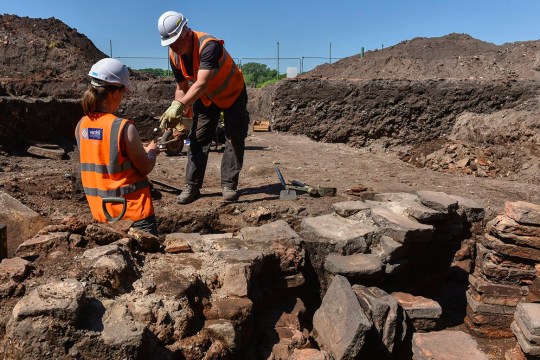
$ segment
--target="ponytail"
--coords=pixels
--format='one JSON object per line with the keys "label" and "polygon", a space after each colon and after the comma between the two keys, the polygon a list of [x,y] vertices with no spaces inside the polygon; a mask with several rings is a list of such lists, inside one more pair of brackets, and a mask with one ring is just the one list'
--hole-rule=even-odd
{"label": "ponytail", "polygon": [[119,88],[113,86],[101,87],[95,87],[90,85],[85,92],[82,99],[82,106],[84,115],[89,116],[96,112],[96,108],[101,104],[104,103],[109,93]]}

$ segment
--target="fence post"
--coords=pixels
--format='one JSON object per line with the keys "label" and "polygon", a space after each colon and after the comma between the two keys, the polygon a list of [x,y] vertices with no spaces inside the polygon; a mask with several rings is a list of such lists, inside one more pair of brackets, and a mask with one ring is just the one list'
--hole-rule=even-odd
{"label": "fence post", "polygon": [[3,259],[8,257],[7,250],[7,226],[4,224],[0,224],[0,261]]}
{"label": "fence post", "polygon": [[276,81],[279,81],[279,42],[277,42],[277,72]]}

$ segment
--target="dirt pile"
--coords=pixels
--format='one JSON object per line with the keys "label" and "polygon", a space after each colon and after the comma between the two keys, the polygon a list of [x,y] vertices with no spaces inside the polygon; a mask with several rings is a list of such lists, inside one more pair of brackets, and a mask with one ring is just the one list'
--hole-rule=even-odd
{"label": "dirt pile", "polygon": [[517,42],[504,44],[499,46],[476,39],[468,35],[456,33],[436,38],[414,38],[385,49],[365,52],[365,59],[357,55],[345,58],[333,64],[324,64],[300,77],[340,78],[347,79],[401,79],[417,80],[440,79],[482,79],[486,80],[505,79],[540,79],[539,67],[540,63],[540,41]]}
{"label": "dirt pile", "polygon": [[11,81],[20,79],[28,81],[58,79],[66,78],[71,79],[84,77],[92,63],[107,56],[99,50],[94,45],[86,36],[69,27],[59,20],[54,18],[44,19],[35,19],[10,15],[1,15],[0,20],[0,53],[3,60],[0,69],[0,76]]}
{"label": "dirt pile", "polygon": [[[318,141],[346,143],[353,146],[400,151],[401,158],[418,166],[440,171],[462,172],[478,176],[499,177],[518,175],[531,182],[538,182],[539,159],[535,149],[540,141],[536,135],[540,123],[538,97],[540,90],[540,41],[517,42],[496,46],[459,33],[437,38],[415,38],[386,49],[368,52],[364,59],[357,55],[329,64],[322,65],[312,71],[262,90],[256,110],[258,115],[270,119],[274,130],[306,135]],[[465,153],[446,157],[446,149],[453,147],[458,139],[467,149]],[[474,161],[486,157],[485,152],[490,153],[490,165],[478,173]],[[453,159],[457,155],[462,161],[466,156],[473,160],[471,168],[455,163]]]}
{"label": "dirt pile", "polygon": [[[2,59],[0,66],[0,112],[4,114],[0,134],[1,148],[8,151],[19,150],[26,145],[26,140],[61,142],[65,147],[73,143],[72,133],[76,123],[83,115],[79,102],[88,84],[87,74],[92,64],[107,56],[97,48],[87,37],[54,18],[44,19],[36,19],[11,15],[0,15],[0,55]],[[118,112],[119,116],[127,117],[139,122],[139,129],[145,138],[153,138],[154,117],[160,114],[167,106],[174,93],[174,85],[172,80],[157,79],[149,75],[130,69],[131,86],[134,94],[128,98]]]}

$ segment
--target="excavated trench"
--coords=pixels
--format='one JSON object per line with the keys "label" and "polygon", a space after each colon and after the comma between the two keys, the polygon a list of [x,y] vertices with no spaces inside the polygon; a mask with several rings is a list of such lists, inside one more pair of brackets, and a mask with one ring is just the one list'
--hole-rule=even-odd
{"label": "excavated trench", "polygon": [[[341,81],[302,79],[282,82],[273,89],[256,94],[257,103],[250,103],[253,119],[270,115],[273,129],[307,135],[317,140],[363,146],[375,141],[384,141],[387,146],[419,143],[441,137],[448,132],[457,116],[464,112],[488,112],[513,107],[535,96],[538,86],[536,82],[498,82],[494,83],[436,80],[427,82],[393,81],[349,82],[344,86]],[[470,240],[484,230],[481,223],[473,224],[457,214],[452,217],[430,223],[435,229],[432,241],[416,245],[408,254],[406,271],[399,270],[404,265],[396,261],[388,273],[375,277],[349,276],[349,282],[369,286],[375,286],[389,293],[398,291],[439,300],[444,309],[437,328],[460,327],[465,316],[467,280],[475,247]],[[337,249],[317,241],[305,241],[305,262],[299,274],[281,273],[279,261],[271,257],[263,261],[256,270],[248,296],[253,303],[253,312],[241,319],[243,337],[234,340],[247,358],[267,358],[284,335],[275,329],[282,313],[294,313],[300,299],[305,309],[296,312],[301,330],[313,331],[313,315],[317,310],[333,276],[324,266],[328,254],[351,255],[359,249]],[[3,152],[20,154],[31,141],[54,143],[70,152],[74,149],[73,128],[82,114],[78,100],[22,98],[0,96],[0,112],[3,116],[0,138]],[[195,233],[220,235],[239,232],[239,215],[232,206],[221,206],[211,210],[187,211],[168,215],[159,219],[161,233]],[[211,285],[199,281],[191,284],[189,290],[184,291],[194,312],[188,323],[191,327],[183,336],[194,337],[207,319],[204,308],[210,300]],[[135,98],[130,100],[119,111],[135,119],[143,137],[151,138],[156,116],[163,105],[148,100],[141,104]],[[86,311],[103,314],[104,308],[96,298],[114,296],[131,291],[140,274],[127,273],[126,288],[120,289],[117,285],[96,286]],[[284,217],[295,232],[303,234],[302,219],[310,214],[291,217],[289,208],[277,209],[256,220],[259,226]],[[410,337],[391,355],[397,359],[409,358],[411,354]],[[78,326],[82,329],[96,329],[88,314]],[[134,259],[142,266],[159,255]],[[456,257],[461,251],[468,254],[458,260],[463,264],[456,266]],[[81,196],[73,196],[73,203],[81,205]],[[195,347],[208,349],[209,343],[197,343]],[[308,337],[309,347],[318,347],[312,338]],[[118,289],[107,294],[107,286]],[[157,282],[166,283],[165,275]],[[373,239],[374,246],[381,239]]]}
{"label": "excavated trench", "polygon": [[256,112],[271,119],[274,130],[306,135],[318,141],[345,143],[361,147],[376,142],[387,147],[418,144],[443,137],[449,134],[458,116],[466,112],[481,114],[489,114],[502,109],[510,109],[520,106],[537,97],[540,85],[539,81],[529,80],[485,80],[450,80],[446,79],[421,81],[405,80],[371,80],[355,81],[340,79],[319,79],[301,78],[280,82],[272,88],[263,89],[256,105]]}

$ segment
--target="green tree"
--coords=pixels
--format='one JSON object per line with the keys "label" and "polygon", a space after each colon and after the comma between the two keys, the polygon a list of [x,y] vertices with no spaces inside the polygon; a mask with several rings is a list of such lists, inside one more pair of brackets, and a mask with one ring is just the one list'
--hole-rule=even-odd
{"label": "green tree", "polygon": [[[272,80],[276,80],[277,71],[270,68],[266,65],[254,62],[250,62],[242,65],[242,70],[246,84],[246,85],[251,86],[260,87],[264,84],[265,85],[272,83]],[[279,78],[283,78],[282,74]]]}
{"label": "green tree", "polygon": [[145,68],[143,69],[139,69],[139,71],[144,72],[157,76],[162,77],[166,77],[170,76],[170,71],[164,69],[158,68]]}

